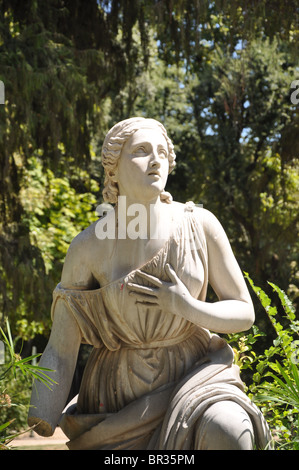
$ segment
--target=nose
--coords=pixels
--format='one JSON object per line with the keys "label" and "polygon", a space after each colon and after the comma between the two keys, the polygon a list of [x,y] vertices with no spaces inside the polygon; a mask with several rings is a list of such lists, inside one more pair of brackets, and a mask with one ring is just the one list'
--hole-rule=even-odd
{"label": "nose", "polygon": [[161,165],[159,155],[159,153],[157,149],[153,149],[152,152],[150,162],[150,166],[153,167],[160,167]]}

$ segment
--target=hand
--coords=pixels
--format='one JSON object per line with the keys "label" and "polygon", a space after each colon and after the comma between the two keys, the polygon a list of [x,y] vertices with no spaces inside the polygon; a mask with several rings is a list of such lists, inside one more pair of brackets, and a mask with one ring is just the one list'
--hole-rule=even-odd
{"label": "hand", "polygon": [[129,283],[127,285],[130,291],[130,295],[136,297],[136,302],[148,306],[159,307],[164,311],[182,316],[182,314],[191,295],[189,291],[177,275],[173,268],[168,263],[166,266],[166,272],[170,278],[170,282],[162,281],[158,278],[138,270],[136,272],[139,276],[148,281],[153,286],[143,286],[139,284]]}

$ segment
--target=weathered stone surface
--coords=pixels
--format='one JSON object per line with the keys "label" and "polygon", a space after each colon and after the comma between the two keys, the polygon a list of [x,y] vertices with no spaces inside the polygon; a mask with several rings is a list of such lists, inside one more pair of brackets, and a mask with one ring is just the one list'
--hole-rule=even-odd
{"label": "weathered stone surface", "polygon": [[[107,214],[76,237],[69,248],[60,283],[54,291],[52,311],[53,325],[51,336],[40,365],[54,369],[52,376],[58,383],[52,392],[38,384],[33,392],[29,423],[41,422],[36,431],[43,435],[52,434],[58,422],[70,440],[68,447],[74,449],[251,449],[254,441],[258,447],[264,447],[270,438],[267,425],[260,412],[244,393],[237,367],[233,363],[233,351],[216,333],[230,333],[249,329],[254,320],[254,310],[244,279],[222,226],[209,211],[192,203],[183,204],[175,202],[165,190],[168,175],[176,162],[173,147],[162,125],[150,119],[134,118],[117,124],[108,134],[103,145],[102,159],[106,174],[104,196],[107,203],[116,204]],[[71,384],[79,347],[82,341],[95,346],[85,369],[79,395],[73,404],[63,411]],[[220,300],[213,303],[205,302],[209,282]]]}

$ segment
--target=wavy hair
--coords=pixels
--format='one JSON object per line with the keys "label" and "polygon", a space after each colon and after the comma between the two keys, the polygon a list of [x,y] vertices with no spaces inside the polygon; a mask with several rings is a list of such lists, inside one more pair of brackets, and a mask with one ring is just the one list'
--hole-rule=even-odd
{"label": "wavy hair", "polygon": [[[174,151],[174,147],[163,125],[159,122],[153,119],[138,117],[134,117],[122,121],[113,126],[106,135],[102,148],[102,164],[104,168],[105,174],[103,197],[105,201],[113,204],[117,203],[119,191],[117,182],[113,180],[121,153],[123,147],[128,138],[141,128],[153,128],[161,131],[166,140],[168,148],[169,174],[175,166],[175,160],[176,156]],[[160,195],[160,200],[169,204],[172,200],[172,195],[164,190]]]}

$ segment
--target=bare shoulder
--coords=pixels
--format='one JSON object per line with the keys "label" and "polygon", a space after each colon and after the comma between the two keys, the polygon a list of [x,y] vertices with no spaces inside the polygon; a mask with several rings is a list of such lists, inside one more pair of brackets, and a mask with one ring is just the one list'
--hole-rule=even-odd
{"label": "bare shoulder", "polygon": [[223,227],[217,217],[210,211],[202,207],[195,207],[195,213],[203,228],[205,234],[208,239],[216,241],[219,236],[224,236],[225,234]]}
{"label": "bare shoulder", "polygon": [[176,210],[178,210],[183,211],[185,206],[185,204],[177,201],[172,201],[171,204],[168,205],[171,209]]}
{"label": "bare shoulder", "polygon": [[185,203],[181,203],[174,200],[171,205],[176,214],[181,214],[188,210],[192,211],[197,221],[202,227],[207,238],[215,239],[221,234],[225,234],[224,230],[220,222],[214,214],[210,211],[204,208],[200,205],[195,205],[192,201]]}
{"label": "bare shoulder", "polygon": [[91,262],[94,252],[96,242],[95,229],[95,222],[77,235],[72,241],[67,252],[63,268],[61,280],[62,285],[66,288],[83,288],[88,289],[93,287],[95,282],[92,272],[92,262]]}

